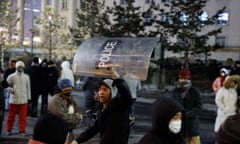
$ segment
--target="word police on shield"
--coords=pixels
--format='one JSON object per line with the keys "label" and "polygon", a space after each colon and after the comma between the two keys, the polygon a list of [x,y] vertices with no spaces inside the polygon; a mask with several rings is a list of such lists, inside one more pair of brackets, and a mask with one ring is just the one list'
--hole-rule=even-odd
{"label": "word police on shield", "polygon": [[145,37],[139,38],[91,38],[83,42],[79,47],[74,57],[73,62],[73,71],[75,75],[83,76],[87,76],[102,77],[108,78],[113,76],[113,69],[117,71],[118,74],[122,75],[127,75],[131,77],[136,79],[145,80],[147,77],[148,70],[150,61],[150,57],[152,53],[154,48],[157,46],[158,40],[157,38]]}

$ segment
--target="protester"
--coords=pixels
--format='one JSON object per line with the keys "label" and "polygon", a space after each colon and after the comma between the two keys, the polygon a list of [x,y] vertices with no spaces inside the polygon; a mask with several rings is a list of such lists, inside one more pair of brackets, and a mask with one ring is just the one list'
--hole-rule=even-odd
{"label": "protester", "polygon": [[1,136],[2,136],[2,130],[4,118],[5,110],[5,104],[4,93],[4,89],[8,87],[8,83],[3,79],[3,71],[4,70],[0,69],[0,82],[1,80],[0,87],[0,142],[4,140],[3,139]]}
{"label": "protester", "polygon": [[67,78],[68,79],[71,81],[73,88],[75,84],[75,83],[73,71],[71,70],[69,61],[66,60],[61,63],[61,68],[59,80]]}
{"label": "protester", "polygon": [[220,71],[220,76],[219,76],[214,80],[212,84],[212,88],[215,93],[223,86],[224,82],[229,76],[229,71],[225,68],[221,68]]}
{"label": "protester", "polygon": [[[98,93],[99,100],[101,105],[99,110],[98,111],[97,117],[94,123],[87,129],[80,134],[74,142],[75,144],[80,143],[86,142],[87,141],[98,133],[100,133],[100,144],[127,144],[130,131],[129,120],[129,110],[131,99],[131,97],[129,89],[127,85],[123,79],[115,79],[114,77],[114,80],[110,79],[106,79],[101,82],[100,81]],[[115,73],[116,78],[119,78],[119,74]]]}
{"label": "protester", "polygon": [[[17,61],[15,59],[11,59],[9,62],[9,66],[8,67],[4,72],[4,76],[3,76],[5,81],[6,81],[8,76],[16,71],[16,67],[15,66]],[[10,93],[6,88],[5,95],[5,110],[8,110],[9,108],[9,101]]]}
{"label": "protester", "polygon": [[220,126],[225,120],[225,119],[231,115],[235,115],[237,110],[237,98],[238,100],[237,90],[235,90],[239,87],[240,81],[240,76],[238,75],[232,75],[224,82],[224,86],[218,90],[217,95],[216,93],[215,101],[218,109],[217,111],[217,115],[215,123],[214,131],[217,132],[218,132]]}
{"label": "protester", "polygon": [[55,64],[54,61],[50,60],[48,62],[48,77],[47,81],[48,85],[48,91],[52,97],[56,92],[56,89],[59,76],[59,73],[56,66],[56,62]]}
{"label": "protester", "polygon": [[9,84],[10,97],[9,104],[10,102],[9,110],[7,118],[7,123],[6,128],[8,135],[10,135],[14,124],[16,114],[18,114],[19,133],[22,135],[25,135],[26,124],[27,120],[27,111],[28,99],[29,101],[31,96],[30,79],[28,75],[24,73],[24,69],[25,65],[22,61],[17,61],[16,66],[16,72],[8,76],[7,81]]}
{"label": "protester", "polygon": [[139,79],[135,79],[130,76],[132,75],[126,74],[123,77],[123,78],[126,82],[127,83],[131,94],[132,100],[131,99],[130,114],[129,118],[130,120],[130,125],[132,126],[134,124],[135,120],[135,104],[137,97],[137,91],[141,89],[141,83]]}
{"label": "protester", "polygon": [[178,82],[177,86],[172,92],[172,97],[178,101],[184,108],[185,113],[184,118],[185,123],[184,128],[184,135],[186,139],[186,141],[190,144],[200,144],[200,138],[199,119],[199,114],[202,108],[202,99],[199,91],[196,87],[192,86],[191,79],[191,74],[189,70],[190,69],[184,68],[180,70],[178,77]]}
{"label": "protester", "polygon": [[220,127],[219,131],[218,131],[216,139],[217,139],[217,144],[240,144],[240,127],[239,123],[240,119],[240,114],[236,114],[236,115],[229,116]]}
{"label": "protester", "polygon": [[43,59],[41,63],[40,64],[40,79],[39,84],[40,82],[40,87],[41,103],[41,115],[46,113],[47,112],[48,102],[48,98],[49,90],[48,92],[49,84],[46,80],[48,80],[48,74],[49,76],[48,68],[47,59]]}
{"label": "protester", "polygon": [[30,116],[33,117],[37,117],[38,115],[38,99],[39,99],[41,84],[40,86],[41,76],[39,63],[39,59],[38,57],[34,57],[32,60],[31,65],[30,64],[28,75],[29,73],[31,88],[31,101],[30,106],[31,104],[30,111]]}
{"label": "protester", "polygon": [[82,90],[84,91],[85,101],[84,108],[85,106],[85,112],[90,120],[93,121],[94,121],[96,117],[96,113],[99,106],[99,102],[98,102],[95,97],[97,90],[98,92],[98,87],[99,83],[104,79],[100,77],[91,77],[85,76],[82,81]]}
{"label": "protester", "polygon": [[169,97],[162,96],[155,101],[153,105],[152,118],[152,127],[150,131],[142,137],[138,143],[139,144],[181,144],[184,142],[183,133],[183,113],[183,109],[181,105],[176,101],[173,99]]}
{"label": "protester", "polygon": [[46,113],[46,114],[40,116],[34,126],[33,131],[33,135],[31,139],[30,138],[28,144],[67,144],[66,141],[67,136],[68,132],[68,126],[66,122],[62,119],[59,117],[55,115],[50,113]]}
{"label": "protester", "polygon": [[56,115],[66,121],[69,126],[69,131],[72,131],[76,126],[78,124],[82,121],[82,114],[78,111],[77,110],[76,104],[75,104],[71,95],[71,94],[73,87],[71,81],[68,79],[63,79],[58,82],[58,90],[56,94],[49,100],[48,105],[48,111],[53,114]]}

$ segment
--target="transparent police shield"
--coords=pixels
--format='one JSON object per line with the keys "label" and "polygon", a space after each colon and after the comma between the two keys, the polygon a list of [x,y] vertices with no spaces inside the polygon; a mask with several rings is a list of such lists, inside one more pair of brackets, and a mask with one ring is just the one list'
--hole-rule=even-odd
{"label": "transparent police shield", "polygon": [[75,75],[84,76],[89,76],[109,78],[113,77],[113,70],[117,71],[118,75],[127,75],[135,79],[146,80],[150,61],[150,58],[154,48],[156,47],[158,40],[157,38],[147,37],[141,37],[139,38],[91,38],[83,42],[79,47],[74,57],[73,62],[73,71]]}

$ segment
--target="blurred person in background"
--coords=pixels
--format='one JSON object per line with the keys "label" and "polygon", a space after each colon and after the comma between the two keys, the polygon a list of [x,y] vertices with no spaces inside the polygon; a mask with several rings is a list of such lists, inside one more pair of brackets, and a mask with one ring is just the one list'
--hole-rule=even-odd
{"label": "blurred person in background", "polygon": [[219,72],[221,74],[213,81],[212,86],[212,88],[215,93],[217,93],[218,89],[219,90],[222,86],[223,88],[224,82],[229,76],[229,70],[225,68],[221,68]]}
{"label": "blurred person in background", "polygon": [[[9,62],[9,66],[8,67],[4,72],[4,76],[3,77],[6,82],[8,76],[16,71],[16,67],[15,67],[17,60],[15,59],[11,59]],[[9,101],[10,93],[6,88],[5,93],[5,110],[8,110],[9,108]]]}
{"label": "blurred person in background", "polygon": [[217,91],[215,99],[215,102],[217,106],[217,115],[215,123],[214,131],[217,132],[218,132],[220,126],[225,120],[225,119],[231,115],[235,115],[237,111],[237,101],[238,97],[237,92],[237,88],[239,88],[240,80],[240,76],[238,75],[231,75],[233,76],[229,76],[229,78],[224,82],[224,86]]}
{"label": "blurred person in background", "polygon": [[200,144],[200,131],[199,124],[200,126],[199,115],[202,108],[202,99],[200,93],[200,92],[197,88],[192,85],[191,78],[191,74],[189,69],[188,68],[184,68],[180,70],[178,77],[178,81],[177,86],[172,92],[172,97],[176,100],[183,106],[184,110],[185,113],[183,118],[185,122],[184,128],[184,136],[188,144]]}
{"label": "blurred person in background", "polygon": [[28,70],[29,78],[30,76],[31,92],[31,100],[29,104],[30,104],[30,116],[33,117],[37,117],[38,115],[38,101],[40,93],[41,83],[40,84],[41,78],[41,73],[39,63],[39,58],[37,57],[33,57],[32,61]]}
{"label": "blurred person in background", "polygon": [[130,114],[129,116],[130,122],[131,127],[134,123],[135,121],[135,105],[137,97],[137,93],[141,88],[141,81],[138,79],[136,79],[132,78],[130,74],[125,74],[123,77],[123,78],[126,82],[127,83],[131,94],[132,100],[131,99]]}
{"label": "blurred person in background", "polygon": [[18,114],[19,117],[18,118],[19,134],[22,135],[27,135],[25,134],[27,119],[27,112],[28,100],[30,100],[31,96],[30,78],[29,77],[28,75],[24,73],[24,69],[25,65],[22,61],[17,61],[16,66],[16,71],[8,76],[7,81],[9,85],[8,90],[9,88],[10,94],[10,98],[9,103],[10,103],[9,107],[9,111],[7,116],[7,120],[6,129],[8,135],[10,135],[12,134],[12,130],[14,123],[16,114]]}

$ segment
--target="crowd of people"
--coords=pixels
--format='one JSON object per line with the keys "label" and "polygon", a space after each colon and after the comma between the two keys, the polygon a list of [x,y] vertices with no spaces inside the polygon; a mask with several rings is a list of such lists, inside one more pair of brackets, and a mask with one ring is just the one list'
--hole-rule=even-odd
{"label": "crowd of people", "polygon": [[[74,75],[70,67],[69,61],[63,60],[58,68],[55,61],[34,57],[28,65],[20,60],[11,59],[9,64],[9,68],[4,71],[0,71],[1,80],[0,87],[0,121],[2,125],[5,110],[7,110],[7,119],[6,130],[8,135],[12,135],[12,129],[14,125],[16,115],[20,116],[18,119],[19,135],[25,135],[27,120],[27,116],[36,117],[37,121],[34,127],[32,137],[29,141],[29,144],[42,144],[46,143],[51,144],[79,144],[87,141],[99,133],[99,144],[127,144],[129,138],[131,127],[134,123],[135,119],[135,104],[137,97],[137,93],[141,88],[141,82],[126,75],[121,76],[113,69],[113,78],[95,77],[84,77],[82,87],[86,97],[85,110],[79,110],[71,94],[74,87]],[[177,86],[171,91],[169,96],[161,96],[153,103],[152,120],[152,128],[139,140],[138,144],[201,144],[199,115],[202,108],[202,98],[199,89],[192,84],[192,74],[191,69],[185,67],[180,69],[177,78]],[[240,62],[236,61],[234,67],[222,67],[213,80],[212,87],[215,94],[215,101],[218,108],[214,131],[216,132],[216,144],[227,144],[240,143],[239,130],[231,126],[239,120],[239,110],[240,68]],[[72,133],[83,120],[83,113],[87,114],[91,120],[87,129],[76,135]],[[39,114],[38,107],[38,100],[40,96],[42,100]]]}

